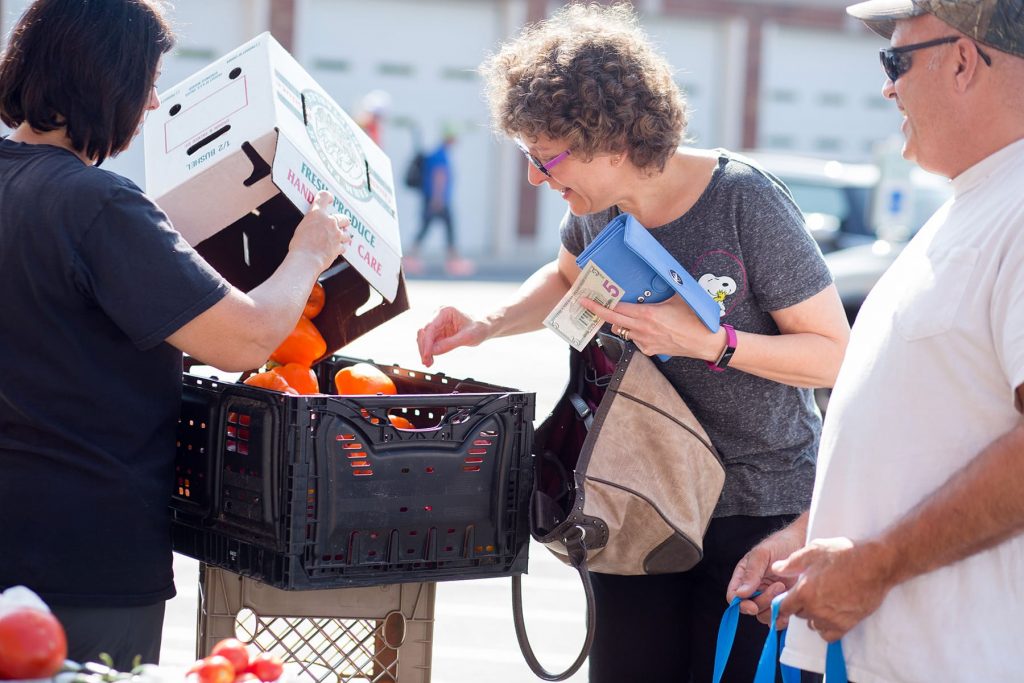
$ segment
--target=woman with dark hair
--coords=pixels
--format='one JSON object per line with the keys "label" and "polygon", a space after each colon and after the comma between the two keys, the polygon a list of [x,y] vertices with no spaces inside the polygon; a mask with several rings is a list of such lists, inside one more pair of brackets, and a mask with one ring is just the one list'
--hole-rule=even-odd
{"label": "woman with dark hair", "polygon": [[[495,127],[518,142],[526,156],[529,182],[556,190],[567,203],[558,258],[528,279],[513,301],[477,318],[446,306],[417,336],[424,365],[432,365],[434,355],[496,337],[536,330],[581,272],[574,259],[618,213],[631,213],[720,304],[722,328],[711,334],[679,296],[655,305],[621,303],[612,311],[584,299],[586,307],[611,324],[611,331],[633,342],[644,354],[672,356],[659,367],[707,431],[725,464],[727,480],[704,539],[704,558],[689,571],[643,576],[592,574],[598,627],[589,665],[590,681],[711,681],[716,635],[733,570],[750,549],[809,507],[821,421],[810,389],[833,384],[850,332],[831,276],[786,187],[748,160],[723,149],[704,150],[683,146],[686,109],[668,63],[654,50],[628,6],[571,5],[507,43],[482,66]],[[752,616],[744,616],[724,680],[750,683],[767,629]]]}
{"label": "woman with dark hair", "polygon": [[[34,131],[45,133],[64,129],[72,149],[79,150],[95,164],[126,149],[141,127],[140,111],[155,108],[155,82],[163,54],[174,46],[174,36],[155,2],[77,2],[37,2],[29,7],[13,31],[9,46],[3,58],[0,91],[3,121],[11,127],[26,123]],[[104,29],[104,33],[92,33],[83,29],[83,23]]]}
{"label": "woman with dark hair", "polygon": [[172,488],[175,430],[180,408],[182,352],[226,371],[259,367],[293,328],[317,277],[345,249],[347,219],[327,212],[333,197],[322,192],[295,232],[283,264],[265,283],[245,294],[230,286],[174,230],[166,216],[134,183],[97,166],[128,147],[147,113],[159,105],[155,90],[161,56],[173,46],[173,36],[156,0],[36,0],[15,27],[0,62],[0,118],[15,131],[0,141],[0,289],[6,299],[0,325],[0,558],[0,588],[22,584],[42,595],[67,630],[70,659],[91,661],[104,651],[123,669],[139,654],[146,663],[158,660],[165,601],[174,595],[168,505]]}

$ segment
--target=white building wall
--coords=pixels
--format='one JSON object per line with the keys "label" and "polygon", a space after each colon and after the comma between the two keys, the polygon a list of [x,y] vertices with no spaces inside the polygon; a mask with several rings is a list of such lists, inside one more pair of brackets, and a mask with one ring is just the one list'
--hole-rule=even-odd
{"label": "white building wall", "polygon": [[[428,151],[438,146],[444,127],[455,128],[459,139],[450,151],[453,169],[453,209],[458,247],[469,253],[491,253],[497,240],[494,196],[497,189],[498,142],[489,132],[487,113],[476,68],[501,37],[500,3],[465,0],[374,0],[299,0],[294,55],[348,113],[355,115],[362,97],[371,90],[382,90],[390,95],[391,104],[382,134],[382,146],[393,162],[398,190],[399,220],[406,249],[410,245],[420,224],[421,195],[401,182],[406,167],[413,154],[415,129]],[[423,248],[427,250],[443,250],[443,226],[436,221]]]}
{"label": "white building wall", "polygon": [[[522,238],[516,234],[520,178],[527,168],[515,147],[491,133],[480,79],[473,70],[502,40],[518,32],[526,17],[526,0],[297,0],[294,55],[351,115],[356,113],[363,94],[380,89],[389,93],[392,105],[381,143],[394,164],[404,243],[409,246],[419,225],[419,196],[400,182],[413,151],[412,124],[419,126],[425,145],[436,145],[443,125],[455,125],[461,136],[452,153],[455,174],[454,212],[460,247],[471,256],[534,261],[554,255],[558,246],[558,227],[566,206],[557,193],[539,189],[537,237]],[[870,158],[872,144],[899,131],[899,114],[879,95],[883,79],[875,54],[885,42],[848,23],[845,31],[810,30],[769,23],[764,26],[758,130],[759,147],[860,161]],[[719,21],[662,15],[660,0],[638,3],[646,30],[677,71],[677,79],[686,92],[691,110],[690,135],[697,146],[741,147],[748,21],[741,15]],[[269,0],[175,0],[170,15],[179,35],[177,49],[166,57],[158,89],[162,91],[268,27]],[[144,186],[141,144],[105,164]],[[3,0],[0,27],[4,36],[30,0]],[[442,229],[438,223],[424,245],[429,252],[442,249]],[[834,0],[805,0],[806,4],[835,5]],[[562,3],[549,0],[549,12]]]}
{"label": "white building wall", "polygon": [[870,160],[875,142],[898,132],[900,120],[895,104],[882,99],[881,89],[885,79],[877,58],[878,49],[888,44],[883,39],[860,31],[844,33],[801,29],[767,24],[764,34],[758,136],[760,148],[789,152],[798,152],[852,161]]}
{"label": "white building wall", "polygon": [[697,147],[721,145],[730,132],[726,130],[728,123],[720,114],[721,104],[726,95],[726,74],[736,56],[722,49],[727,40],[728,28],[725,22],[683,19],[675,17],[645,15],[642,20],[647,32],[659,50],[673,67],[676,81],[686,97],[689,111],[688,136]]}

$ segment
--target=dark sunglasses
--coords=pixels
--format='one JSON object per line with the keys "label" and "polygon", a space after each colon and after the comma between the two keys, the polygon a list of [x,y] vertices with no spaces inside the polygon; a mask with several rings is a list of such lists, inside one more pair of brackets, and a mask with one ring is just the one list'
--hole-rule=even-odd
{"label": "dark sunglasses", "polygon": [[543,162],[532,154],[521,140],[515,139],[515,143],[530,162],[535,167],[546,176],[551,177],[550,169],[552,168],[569,156],[571,151],[567,149],[547,162]]}
{"label": "dark sunglasses", "polygon": [[[879,55],[881,64],[887,77],[894,82],[911,68],[912,64],[910,53],[917,50],[955,42],[960,40],[963,36],[951,36],[909,45],[881,49]],[[987,66],[991,66],[991,58],[975,43],[976,48],[980,56]]]}

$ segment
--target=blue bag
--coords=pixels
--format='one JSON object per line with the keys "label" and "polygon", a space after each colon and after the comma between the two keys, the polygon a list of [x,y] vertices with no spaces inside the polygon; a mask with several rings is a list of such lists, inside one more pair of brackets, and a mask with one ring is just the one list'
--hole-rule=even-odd
{"label": "blue bag", "polygon": [[[659,303],[678,293],[711,332],[718,332],[721,307],[679,263],[633,216],[624,213],[615,217],[579,255],[575,261],[581,269],[591,260],[624,290],[622,301],[629,303]],[[659,355],[660,360],[667,360],[669,356]]]}
{"label": "blue bag", "polygon": [[[785,629],[780,634],[775,627],[783,594],[773,599],[772,605],[770,629],[761,654],[753,683],[774,683],[776,666],[781,666],[783,683],[800,683],[800,670],[779,663],[779,656],[785,643]],[[716,648],[713,683],[720,683],[729,656],[733,645],[740,615],[739,608],[741,598],[735,597],[723,615],[719,630]],[[826,660],[825,683],[848,683],[847,674],[841,641],[828,644]]]}

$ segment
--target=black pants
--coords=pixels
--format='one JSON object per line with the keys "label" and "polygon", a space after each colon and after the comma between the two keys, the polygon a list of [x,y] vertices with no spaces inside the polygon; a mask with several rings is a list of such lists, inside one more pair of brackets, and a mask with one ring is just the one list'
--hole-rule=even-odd
{"label": "black pants", "polygon": [[51,606],[51,610],[64,626],[68,643],[68,659],[81,663],[89,661],[98,662],[99,653],[107,653],[113,658],[115,670],[129,672],[135,657],[141,655],[141,663],[159,663],[165,607],[165,601],[153,605],[117,608]]}
{"label": "black pants", "polygon": [[440,219],[443,223],[445,227],[446,243],[449,251],[455,250],[455,243],[454,228],[451,216],[450,207],[447,205],[440,209],[432,209],[428,200],[426,200],[423,209],[421,217],[421,227],[414,240],[414,245],[417,247],[423,242],[434,219]]}
{"label": "black pants", "polygon": [[[718,628],[727,605],[726,590],[736,565],[747,551],[774,531],[788,524],[796,516],[754,517],[737,516],[713,519],[704,538],[704,557],[692,570],[683,573],[647,576],[622,576],[592,573],[596,602],[597,626],[593,648],[589,658],[590,683],[642,683],[658,681],[685,683],[711,683]],[[752,683],[768,628],[751,616],[741,615],[732,652],[722,679],[724,683]],[[822,680],[817,675],[804,673],[803,683]]]}

